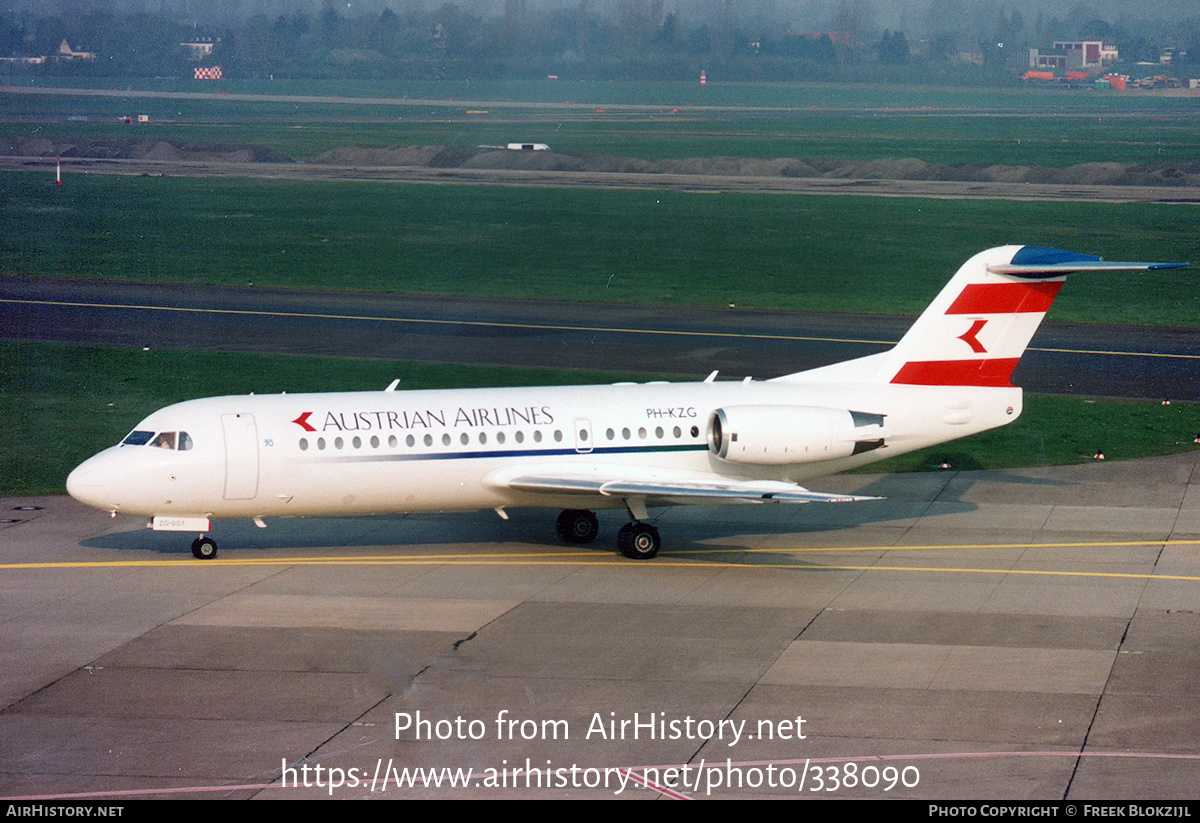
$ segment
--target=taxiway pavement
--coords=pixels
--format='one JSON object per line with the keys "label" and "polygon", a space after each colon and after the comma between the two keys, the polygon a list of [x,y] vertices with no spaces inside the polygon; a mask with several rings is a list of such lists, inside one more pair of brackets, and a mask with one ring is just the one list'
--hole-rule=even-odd
{"label": "taxiway pavement", "polygon": [[[1200,768],[1200,452],[1131,462],[1000,472],[844,476],[825,479],[818,489],[886,495],[884,502],[836,506],[677,508],[660,515],[665,551],[653,562],[626,561],[610,549],[619,518],[603,513],[600,541],[585,549],[561,546],[553,536],[553,511],[517,511],[507,523],[490,514],[269,521],[265,531],[241,521],[218,524],[219,560],[194,561],[185,535],[148,532],[139,519],[113,519],[61,497],[0,500],[0,796],[52,796],[325,797],[330,776],[360,782],[331,790],[334,797],[615,797],[624,768],[658,789],[628,783],[621,797],[849,797],[1059,799],[1194,799]],[[412,769],[473,768],[470,786],[396,786],[392,778]],[[890,791],[862,785],[887,775],[903,781]],[[686,766],[689,786],[672,785],[668,768]],[[315,785],[284,788],[284,775]]]}

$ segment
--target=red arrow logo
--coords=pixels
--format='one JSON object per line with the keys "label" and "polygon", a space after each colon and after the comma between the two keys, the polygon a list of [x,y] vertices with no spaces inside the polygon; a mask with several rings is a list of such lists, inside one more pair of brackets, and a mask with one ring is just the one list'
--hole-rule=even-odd
{"label": "red arrow logo", "polygon": [[975,353],[987,353],[986,348],[981,344],[977,338],[977,334],[985,326],[987,321],[982,319],[976,319],[970,329],[958,338],[967,343]]}
{"label": "red arrow logo", "polygon": [[311,432],[315,432],[317,429],[308,423],[308,418],[311,416],[312,412],[304,412],[299,417],[292,421],[290,421],[300,426],[306,431]]}

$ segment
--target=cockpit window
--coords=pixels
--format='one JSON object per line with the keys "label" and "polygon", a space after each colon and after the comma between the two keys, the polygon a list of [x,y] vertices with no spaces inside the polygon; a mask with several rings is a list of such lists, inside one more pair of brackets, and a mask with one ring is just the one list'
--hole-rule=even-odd
{"label": "cockpit window", "polygon": [[153,447],[171,450],[190,450],[193,446],[193,440],[187,432],[164,432],[156,434],[150,431],[133,431],[122,441],[122,445],[138,446],[147,445]]}

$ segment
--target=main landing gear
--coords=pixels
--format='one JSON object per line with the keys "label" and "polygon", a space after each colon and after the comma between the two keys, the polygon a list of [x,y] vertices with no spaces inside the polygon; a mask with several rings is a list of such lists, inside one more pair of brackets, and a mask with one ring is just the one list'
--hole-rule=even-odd
{"label": "main landing gear", "polygon": [[661,541],[657,528],[647,523],[634,521],[623,526],[618,533],[617,546],[621,554],[628,558],[635,559],[651,559],[657,555],[661,546]]}
{"label": "main landing gear", "polygon": [[[661,540],[657,529],[650,524],[636,520],[622,527],[618,533],[617,542],[618,551],[625,557],[633,559],[651,559],[657,555],[661,546]],[[563,510],[557,518],[556,528],[559,535],[565,542],[577,544],[588,544],[595,540],[600,528],[595,514],[586,510]]]}
{"label": "main landing gear", "polygon": [[205,560],[216,558],[217,553],[217,543],[210,538],[202,535],[194,540],[191,547],[193,555],[198,559]]}
{"label": "main landing gear", "polygon": [[598,519],[593,512],[585,510],[564,510],[557,518],[556,526],[559,536],[566,542],[578,544],[589,544],[597,537],[599,530]]}

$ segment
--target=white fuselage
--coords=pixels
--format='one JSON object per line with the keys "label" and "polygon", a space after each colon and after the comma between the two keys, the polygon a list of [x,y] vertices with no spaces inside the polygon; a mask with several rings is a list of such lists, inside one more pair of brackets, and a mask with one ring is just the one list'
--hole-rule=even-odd
{"label": "white fuselage", "polygon": [[[877,384],[745,381],[602,386],[228,396],[182,402],[151,414],[135,430],[150,433],[186,433],[187,448],[159,448],[150,444],[112,446],[79,466],[68,478],[68,490],[78,499],[103,510],[149,516],[232,517],[365,514],[535,506],[572,507],[582,502],[570,493],[543,494],[510,487],[506,481],[523,472],[617,475],[626,480],[658,481],[702,477],[801,482],[1015,421],[1021,410],[1021,389]],[[871,431],[884,445],[859,454],[836,456],[798,452],[793,462],[767,464],[721,459],[710,446],[710,419],[716,409],[789,406],[862,412],[883,420]],[[589,496],[582,508],[621,507],[622,499]],[[664,502],[647,496],[648,506]]]}

